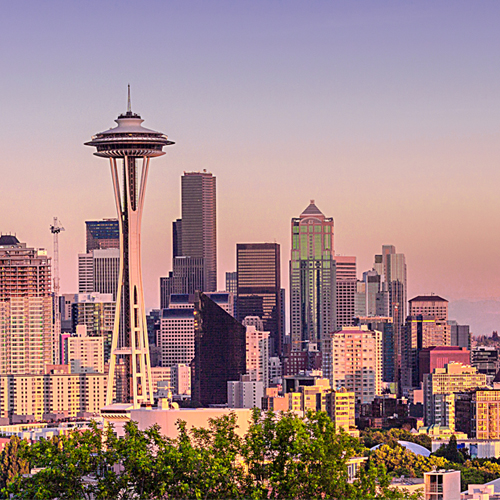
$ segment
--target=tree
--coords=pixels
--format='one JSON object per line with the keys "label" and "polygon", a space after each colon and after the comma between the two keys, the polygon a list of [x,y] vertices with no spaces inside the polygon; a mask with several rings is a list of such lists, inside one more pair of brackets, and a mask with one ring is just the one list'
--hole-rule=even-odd
{"label": "tree", "polygon": [[443,445],[432,455],[443,457],[450,461],[459,464],[463,464],[466,458],[458,449],[456,436],[452,435],[447,445]]}
{"label": "tree", "polygon": [[4,490],[13,479],[15,477],[20,474],[26,474],[30,472],[29,463],[26,459],[21,458],[20,450],[26,448],[28,445],[27,441],[23,440],[16,436],[12,436],[9,442],[5,446],[0,456],[0,490]]}
{"label": "tree", "polygon": [[178,437],[172,440],[162,436],[158,425],[141,432],[133,421],[126,424],[124,438],[117,438],[110,427],[100,431],[95,424],[85,432],[77,431],[19,448],[16,459],[41,469],[35,474],[23,478],[20,468],[7,488],[14,498],[23,499],[158,499],[178,499],[185,498],[208,499],[228,498],[241,499],[320,499],[345,500],[402,499],[411,497],[388,488],[390,479],[386,472],[386,466],[375,455],[361,467],[358,478],[350,479],[347,472],[348,460],[365,452],[359,440],[343,432],[336,433],[330,418],[323,412],[309,412],[306,418],[300,418],[292,413],[278,414],[255,411],[247,433],[242,439],[237,432],[236,416],[231,414],[210,420],[207,428],[188,429],[185,422],[178,422]]}

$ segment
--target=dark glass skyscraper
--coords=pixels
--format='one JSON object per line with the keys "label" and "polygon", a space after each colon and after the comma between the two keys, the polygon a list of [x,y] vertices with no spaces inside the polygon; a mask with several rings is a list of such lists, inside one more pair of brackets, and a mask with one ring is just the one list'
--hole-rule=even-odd
{"label": "dark glass skyscraper", "polygon": [[192,400],[197,402],[204,406],[227,403],[227,382],[240,380],[240,376],[246,373],[246,328],[212,300],[206,294],[198,293],[195,302],[195,357],[193,362],[192,385]]}
{"label": "dark glass skyscraper", "polygon": [[247,316],[258,316],[263,320],[264,330],[270,332],[271,349],[274,354],[281,354],[282,332],[282,321],[280,265],[280,245],[276,243],[250,243],[246,244],[237,244],[237,292],[238,318],[241,322]]}
{"label": "dark glass skyscraper", "polygon": [[[199,259],[203,259],[203,281],[197,289],[209,292],[217,290],[217,256],[216,233],[216,178],[210,173],[204,172],[185,172],[181,179],[182,201],[182,219],[175,222],[174,249],[176,253],[175,257],[184,257],[188,259],[196,259],[192,266],[185,262],[181,268],[199,268]],[[190,293],[188,284],[186,290],[177,290],[177,293]]]}
{"label": "dark glass skyscraper", "polygon": [[92,221],[86,221],[86,254],[93,250],[113,248],[119,248],[119,223],[117,219],[102,219],[104,220]]}
{"label": "dark glass skyscraper", "polygon": [[172,255],[173,259],[172,270],[167,277],[160,278],[161,308],[168,307],[170,294],[192,294],[196,291],[212,292],[217,290],[217,255],[216,232],[216,178],[205,170],[201,172],[185,172],[181,179],[181,195],[182,217],[172,223]]}

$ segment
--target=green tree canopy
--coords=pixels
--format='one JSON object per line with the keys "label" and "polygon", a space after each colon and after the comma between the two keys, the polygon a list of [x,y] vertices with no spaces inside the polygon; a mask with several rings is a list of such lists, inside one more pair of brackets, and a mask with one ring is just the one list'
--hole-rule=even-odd
{"label": "green tree canopy", "polygon": [[[207,428],[187,429],[185,422],[178,422],[178,438],[168,440],[156,426],[141,432],[134,422],[127,423],[125,437],[118,439],[110,428],[102,430],[93,425],[91,429],[20,446],[10,462],[21,464],[19,468],[10,467],[11,474],[6,480],[9,494],[18,499],[179,499],[183,498],[210,499],[232,498],[237,499],[347,499],[360,500],[413,498],[388,487],[390,479],[383,460],[369,459],[362,464],[358,478],[348,480],[348,460],[361,455],[366,451],[359,440],[343,432],[336,433],[332,422],[325,413],[309,413],[304,419],[292,413],[278,414],[255,410],[246,436],[240,437],[237,431],[236,415],[232,414],[210,420]],[[23,476],[28,466],[40,469],[36,473]]]}

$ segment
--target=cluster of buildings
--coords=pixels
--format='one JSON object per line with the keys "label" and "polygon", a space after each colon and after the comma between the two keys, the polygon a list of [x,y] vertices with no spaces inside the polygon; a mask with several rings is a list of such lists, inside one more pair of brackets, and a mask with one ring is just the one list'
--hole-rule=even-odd
{"label": "cluster of buildings", "polygon": [[363,426],[419,428],[437,438],[459,431],[468,440],[500,440],[500,381],[497,349],[472,347],[469,327],[448,319],[448,301],[437,295],[421,295],[408,300],[406,258],[391,245],[385,245],[359,280],[356,258],[335,253],[333,218],[324,215],[313,199],[298,217],[291,218],[288,298],[281,282],[281,248],[279,243],[244,242],[236,244],[236,269],[226,273],[225,287],[217,285],[216,177],[208,171],[185,172],[181,179],[181,216],[172,223],[172,270],[160,280],[160,305],[146,314],[143,297],[140,257],[140,225],[149,160],[163,154],[162,148],[173,144],[164,134],[144,128],[140,116],[129,110],[117,118],[117,127],[95,135],[88,144],[96,149],[96,155],[110,160],[118,218],[86,221],[85,252],[78,255],[78,291],[59,295],[46,250],[30,248],[12,235],[0,235],[0,418],[3,424],[83,418],[100,414],[116,416],[142,411],[147,421],[152,406],[173,411],[183,407],[290,410],[303,414],[309,410],[327,411],[337,427],[355,435]]}
{"label": "cluster of buildings", "polygon": [[[490,386],[498,370],[498,351],[493,348],[472,348],[469,328],[448,319],[448,301],[436,295],[421,295],[407,301],[406,258],[392,246],[386,246],[374,258],[373,268],[357,278],[356,257],[335,255],[333,218],[324,216],[313,201],[291,222],[290,291],[289,333],[286,329],[285,291],[281,284],[281,255],[279,243],[237,243],[236,248],[236,271],[226,273],[225,290],[218,291],[216,261],[216,181],[211,172],[186,172],[182,177],[182,217],[173,222],[173,248],[172,271],[160,280],[160,308],[148,311],[147,328],[153,391],[156,398],[169,397],[174,401],[201,406],[226,405],[237,408],[263,407],[267,409],[323,409],[334,415],[337,402],[348,398],[349,429],[355,428],[354,417],[360,426],[414,425],[423,418],[426,427],[437,425],[459,431],[465,406],[474,399],[467,391]],[[115,321],[120,265],[120,233],[118,219],[86,221],[86,252],[78,255],[78,292],[54,297],[51,286],[51,263],[46,251],[29,248],[11,235],[0,236],[0,333],[3,348],[0,353],[1,417],[11,421],[97,414],[104,405]],[[59,303],[60,321],[56,323],[54,301]],[[454,382],[446,385],[453,372]]]}

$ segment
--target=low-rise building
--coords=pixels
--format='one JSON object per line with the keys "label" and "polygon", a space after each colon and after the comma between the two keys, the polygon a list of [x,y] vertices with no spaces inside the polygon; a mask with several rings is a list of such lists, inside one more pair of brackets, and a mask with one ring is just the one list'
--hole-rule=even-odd
{"label": "low-rise building", "polygon": [[35,420],[42,420],[45,415],[61,415],[67,417],[75,417],[85,413],[98,414],[105,403],[107,375],[100,373],[79,373],[75,374],[63,373],[50,373],[43,375],[8,375],[0,376],[0,417],[11,419],[15,416],[31,416]]}
{"label": "low-rise building", "polygon": [[460,495],[461,475],[460,471],[452,470],[438,470],[424,473],[424,500],[460,500]]}
{"label": "low-rise building", "polygon": [[424,414],[426,426],[436,424],[449,427],[451,430],[455,430],[455,405],[456,393],[459,393],[486,387],[486,375],[477,373],[476,368],[458,363],[453,362],[448,364],[443,368],[436,368],[433,373],[424,376]]}

